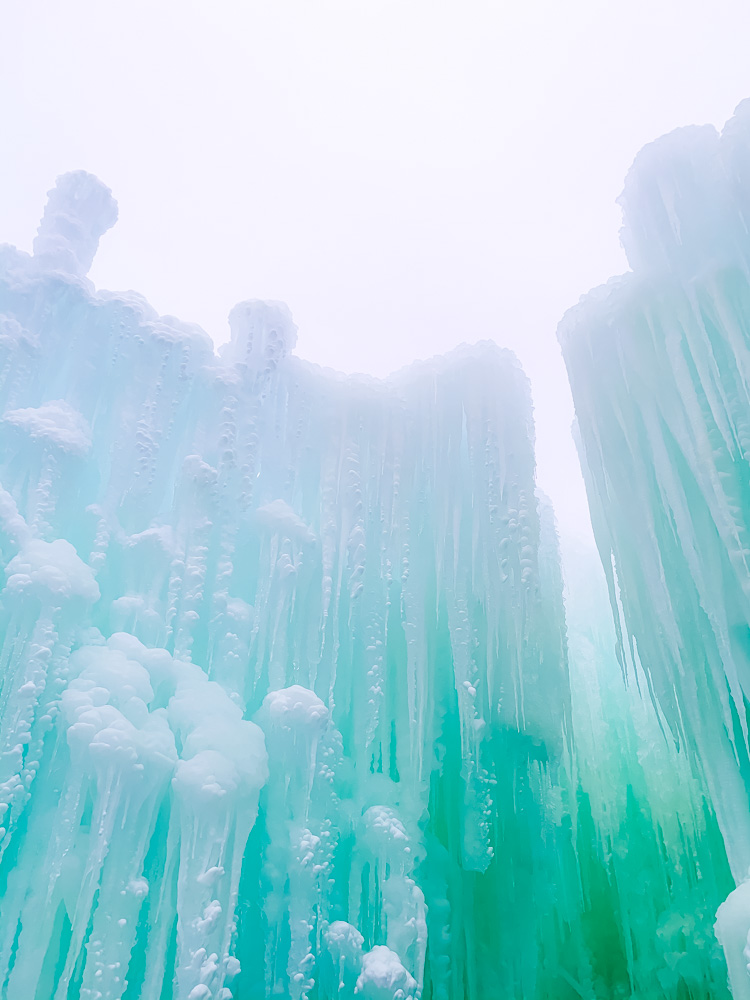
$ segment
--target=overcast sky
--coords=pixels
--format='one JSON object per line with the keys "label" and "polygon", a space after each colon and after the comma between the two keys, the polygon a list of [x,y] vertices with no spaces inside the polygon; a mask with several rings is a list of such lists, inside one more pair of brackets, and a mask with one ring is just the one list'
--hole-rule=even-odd
{"label": "overcast sky", "polygon": [[181,0],[0,0],[0,239],[30,250],[47,191],[59,173],[83,167],[110,185],[120,205],[120,221],[102,242],[91,276],[99,287],[139,290],[161,311],[200,323],[218,344],[228,337],[227,314],[234,302],[251,297],[284,299],[299,325],[298,353],[325,366],[380,375],[467,341],[490,337],[517,352],[533,384],[540,484],[552,495],[563,531],[585,525],[585,499],[569,430],[573,409],[555,336],[556,321],[581,294],[627,267],[617,236],[621,217],[615,202],[628,167],[642,144],[679,125],[710,122],[720,126],[750,89],[749,0]]}

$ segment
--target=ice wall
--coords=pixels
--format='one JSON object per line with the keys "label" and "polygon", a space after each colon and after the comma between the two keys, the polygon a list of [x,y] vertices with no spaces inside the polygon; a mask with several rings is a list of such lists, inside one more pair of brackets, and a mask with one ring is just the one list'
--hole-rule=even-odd
{"label": "ice wall", "polygon": [[648,695],[648,682],[641,668],[628,678],[623,677],[616,653],[616,640],[604,575],[595,550],[566,538],[563,551],[572,708],[573,754],[563,780],[569,784],[582,895],[581,927],[591,955],[591,997],[684,998],[728,998],[726,967],[713,928],[716,910],[734,885],[713,806],[690,767],[690,757],[670,739],[663,715]]}
{"label": "ice wall", "polygon": [[6,999],[211,1000],[267,997],[455,998],[578,996],[590,961],[575,929],[580,906],[575,857],[559,776],[570,741],[570,706],[559,563],[536,496],[529,385],[513,356],[487,342],[381,381],[337,376],[294,358],[295,327],[285,306],[247,301],[231,311],[231,340],[217,356],[202,330],[156,314],[136,294],[95,293],[85,276],[99,237],[116,218],[111,194],[88,174],[63,177],[51,195],[32,256],[0,247],[0,550],[6,580],[0,598],[0,819],[0,995]]}
{"label": "ice wall", "polygon": [[[695,732],[683,721],[683,741],[669,740],[670,707],[640,696],[653,682],[649,664],[631,663],[636,684],[624,685],[603,581],[585,551],[565,551],[567,635],[560,556],[551,505],[535,491],[532,414],[528,383],[512,355],[487,342],[405,370],[385,381],[336,375],[295,358],[296,329],[285,305],[242,302],[230,313],[231,340],[216,353],[203,330],[154,313],[136,293],[96,293],[86,275],[99,238],[117,217],[111,193],[88,174],[61,177],[49,200],[32,256],[0,246],[0,925],[0,1000],[258,1000],[262,998],[407,1000],[603,1000],[726,1000],[726,968],[712,932],[715,909],[733,887],[713,800],[697,764]],[[724,914],[736,934],[744,899],[733,896]]]}
{"label": "ice wall", "polygon": [[[615,614],[621,660],[632,679],[643,677],[670,737],[684,751],[716,814],[736,882],[744,880],[750,864],[750,770],[747,705],[750,683],[750,102],[742,103],[720,136],[712,127],[680,129],[642,150],[628,175],[621,200],[625,216],[622,237],[633,271],[588,294],[563,320],[559,333],[575,401],[580,450],[595,532]],[[750,984],[741,954],[750,926],[750,907],[744,887],[719,919],[735,997],[750,996]]]}

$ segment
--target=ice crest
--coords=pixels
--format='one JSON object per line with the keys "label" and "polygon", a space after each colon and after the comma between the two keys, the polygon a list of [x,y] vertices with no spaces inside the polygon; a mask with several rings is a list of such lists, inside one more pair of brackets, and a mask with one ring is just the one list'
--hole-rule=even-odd
{"label": "ice crest", "polygon": [[229,314],[231,337],[229,344],[224,347],[223,354],[226,358],[245,367],[249,371],[256,373],[273,371],[280,361],[292,351],[297,341],[297,330],[288,307],[284,303],[249,300],[236,304]]}
{"label": "ice crest", "polygon": [[93,175],[82,171],[75,171],[59,176],[55,186],[48,194],[48,199],[33,247],[35,259],[46,268],[57,270],[79,277],[86,277],[92,264],[102,235],[117,222],[117,204],[108,188]]}

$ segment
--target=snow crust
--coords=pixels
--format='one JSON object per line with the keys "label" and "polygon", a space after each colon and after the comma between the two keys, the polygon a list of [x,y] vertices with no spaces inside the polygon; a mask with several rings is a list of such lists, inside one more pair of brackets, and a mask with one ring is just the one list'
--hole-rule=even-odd
{"label": "snow crust", "polygon": [[357,992],[369,1000],[413,1000],[417,984],[400,962],[398,955],[385,946],[377,945],[363,956],[361,973],[357,981]]}
{"label": "snow crust", "polygon": [[71,544],[66,539],[56,539],[51,542],[32,537],[6,565],[6,593],[32,591],[38,593],[46,601],[78,597],[89,603],[94,603],[101,595],[91,568],[82,561]]}
{"label": "snow crust", "polygon": [[26,432],[32,440],[54,444],[70,454],[84,455],[91,449],[91,432],[84,418],[64,400],[52,400],[38,407],[28,407],[6,412],[3,418],[6,422]]}

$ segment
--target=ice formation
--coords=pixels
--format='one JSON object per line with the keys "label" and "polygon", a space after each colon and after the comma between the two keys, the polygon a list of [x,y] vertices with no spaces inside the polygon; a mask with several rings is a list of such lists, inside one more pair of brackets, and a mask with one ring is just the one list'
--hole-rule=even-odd
{"label": "ice formation", "polygon": [[635,272],[585,300],[562,325],[597,541],[605,564],[565,543],[565,593],[552,506],[535,488],[532,408],[527,381],[513,355],[486,342],[410,368],[384,381],[326,372],[295,357],[296,328],[285,305],[249,300],[230,313],[231,340],[217,352],[201,329],[155,313],[138,294],[97,292],[86,276],[99,241],[118,214],[111,193],[90,174],[65,175],[52,190],[32,255],[0,246],[0,721],[0,1000],[490,1000],[721,1000],[748,995],[743,951],[749,927],[746,691],[750,624],[747,612],[747,340],[750,195],[750,109],[741,109],[722,137],[698,129],[644,151],[627,181],[625,237]]}
{"label": "ice formation", "polygon": [[512,355],[488,343],[412,368],[384,382],[321,371],[291,355],[297,332],[286,307],[245,301],[230,313],[231,341],[217,354],[201,329],[156,314],[135,294],[96,293],[85,275],[100,236],[117,216],[110,193],[88,174],[63,177],[51,194],[32,257],[6,246],[0,250],[0,539],[6,580],[1,599],[2,859],[0,870],[0,993],[1,997],[215,1000],[272,996],[399,999],[548,995],[564,969],[574,983],[585,974],[586,948],[570,940],[579,905],[569,827],[564,824],[560,775],[569,741],[570,705],[560,578],[553,531],[535,493],[531,406],[527,381]]}
{"label": "ice formation", "polygon": [[717,930],[725,949],[734,998],[750,998],[748,931],[750,918],[750,772],[748,710],[750,684],[750,102],[745,101],[720,135],[711,127],[681,129],[648,146],[638,155],[625,184],[623,241],[633,271],[592,292],[563,318],[560,336],[575,401],[580,447],[595,534],[607,577],[623,667],[647,687],[670,737],[679,747],[718,822],[737,888],[718,912]]}

